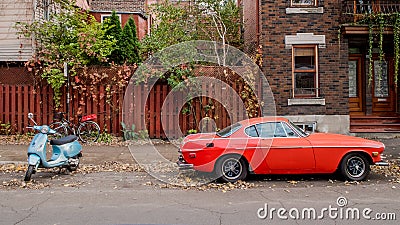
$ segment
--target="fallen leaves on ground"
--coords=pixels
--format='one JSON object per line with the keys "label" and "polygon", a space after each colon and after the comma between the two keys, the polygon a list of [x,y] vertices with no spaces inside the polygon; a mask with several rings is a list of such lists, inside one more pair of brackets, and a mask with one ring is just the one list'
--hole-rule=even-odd
{"label": "fallen leaves on ground", "polygon": [[396,183],[400,183],[400,161],[395,159],[393,160],[389,160],[389,166],[372,166],[371,168],[372,172],[379,174],[381,174],[391,179],[390,181]]}
{"label": "fallen leaves on ground", "polygon": [[22,181],[21,179],[13,179],[9,181],[4,181],[2,182],[2,186],[9,189],[21,188],[26,189],[42,189],[48,187],[50,187],[50,184],[46,182],[38,182],[34,180],[33,180],[29,182]]}
{"label": "fallen leaves on ground", "polygon": [[[60,186],[69,187],[79,187],[84,183],[73,179],[67,179],[72,177],[76,174],[85,174],[103,172],[141,172],[150,171],[150,174],[156,173],[160,181],[147,181],[142,185],[160,187],[158,188],[187,189],[206,191],[209,190],[217,190],[222,192],[226,192],[238,189],[243,190],[263,186],[260,182],[252,182],[240,181],[233,183],[217,183],[215,178],[210,175],[192,170],[182,171],[177,170],[176,166],[169,164],[158,163],[146,166],[142,166],[137,164],[126,164],[114,161],[110,161],[99,165],[80,165],[77,171],[71,173],[72,176],[58,176],[59,168],[47,169],[41,169],[34,175],[31,182],[23,182],[23,176],[27,168],[27,164],[8,164],[0,165],[0,173],[7,174],[14,176],[9,180],[1,182],[0,187],[8,189],[18,188],[29,189],[40,189],[49,187],[54,184],[51,180],[57,180],[61,181]],[[391,183],[400,183],[400,162],[397,160],[390,160],[388,167],[380,166],[372,166],[371,168],[373,173],[384,175]],[[289,184],[294,186],[298,185],[300,181],[295,179],[285,180]],[[40,177],[43,172],[50,173],[49,178],[39,179],[35,180],[35,176]],[[343,185],[357,185],[361,182],[352,182],[346,181]],[[328,180],[329,183],[336,183],[332,180]],[[19,176],[17,179],[15,175]]]}
{"label": "fallen leaves on ground", "polygon": [[106,162],[102,164],[98,165],[80,165],[77,171],[79,173],[88,174],[86,173],[106,172],[144,172],[143,168],[140,165],[136,164],[126,164],[114,161],[109,161],[111,162]]}

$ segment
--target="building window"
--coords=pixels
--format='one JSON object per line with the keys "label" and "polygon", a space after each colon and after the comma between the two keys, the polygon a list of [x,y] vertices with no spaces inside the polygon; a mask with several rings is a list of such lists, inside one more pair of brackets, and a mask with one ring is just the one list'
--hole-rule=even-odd
{"label": "building window", "polygon": [[291,6],[296,7],[313,6],[317,6],[317,0],[291,0]]}
{"label": "building window", "polygon": [[318,49],[317,45],[292,45],[292,89],[293,87],[292,96],[293,98],[298,97],[319,97],[318,82]]}
{"label": "building window", "polygon": [[49,8],[50,2],[50,0],[44,0],[42,1],[43,7],[43,19],[45,20],[49,20],[50,18],[50,8],[49,10],[50,6]]}
{"label": "building window", "polygon": [[[101,15],[101,22],[103,23],[105,19],[112,17],[111,16],[111,14],[105,14]],[[122,14],[117,14],[117,15],[119,18],[120,23],[122,24],[121,15]]]}

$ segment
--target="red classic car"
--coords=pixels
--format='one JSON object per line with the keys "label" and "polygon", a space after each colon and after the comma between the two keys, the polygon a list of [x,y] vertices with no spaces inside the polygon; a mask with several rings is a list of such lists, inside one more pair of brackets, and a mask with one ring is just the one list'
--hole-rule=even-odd
{"label": "red classic car", "polygon": [[325,174],[339,171],[345,179],[357,181],[363,180],[368,176],[371,164],[386,166],[387,162],[381,161],[381,155],[385,147],[383,143],[366,139],[338,134],[318,133],[308,134],[287,119],[274,117],[261,117],[238,122],[216,133],[203,133],[188,135],[183,141],[180,147],[180,155],[178,163],[181,169],[192,168],[199,171],[214,172],[222,181],[231,182],[245,179],[249,173],[260,174]]}

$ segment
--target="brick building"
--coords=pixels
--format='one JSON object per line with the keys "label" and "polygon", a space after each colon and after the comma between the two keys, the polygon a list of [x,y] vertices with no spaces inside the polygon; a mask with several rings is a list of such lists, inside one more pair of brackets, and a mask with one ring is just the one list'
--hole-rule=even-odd
{"label": "brick building", "polygon": [[90,14],[94,16],[97,21],[102,22],[106,18],[110,16],[113,10],[116,12],[120,19],[121,24],[123,27],[130,17],[134,19],[137,29],[137,34],[139,39],[141,39],[147,34],[149,30],[150,24],[148,17],[145,12],[148,2],[147,0],[89,0]]}
{"label": "brick building", "polygon": [[[376,75],[372,77],[372,85],[368,84],[367,69],[369,58],[367,48],[368,44],[368,29],[362,26],[344,20],[344,15],[350,15],[352,21],[357,14],[366,13],[378,13],[373,11],[358,12],[359,7],[381,9],[389,5],[394,12],[399,9],[399,1],[319,0],[259,0],[260,26],[260,43],[263,49],[263,71],[266,76],[275,98],[277,114],[287,117],[298,123],[307,125],[321,132],[349,133],[376,132],[397,132],[398,118],[398,93],[393,82],[393,48],[387,47],[383,79],[377,88]],[[386,32],[384,46],[389,46],[393,39],[392,32]],[[378,68],[377,61],[373,64]]]}

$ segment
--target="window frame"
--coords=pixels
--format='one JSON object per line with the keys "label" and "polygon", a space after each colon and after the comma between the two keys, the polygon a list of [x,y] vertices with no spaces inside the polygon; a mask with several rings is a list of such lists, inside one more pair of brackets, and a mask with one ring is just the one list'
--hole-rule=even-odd
{"label": "window frame", "polygon": [[[319,71],[318,48],[318,44],[309,44],[305,45],[292,45],[292,94],[291,98],[310,98],[314,97],[317,98],[320,96],[319,85]],[[295,66],[295,49],[299,49],[297,48],[313,48],[314,50],[314,60],[315,64],[314,69],[302,70],[296,69]],[[296,94],[296,73],[314,73],[314,85],[315,93],[313,94]]]}
{"label": "window frame", "polygon": [[[268,139],[283,138],[297,138],[302,137],[305,135],[303,134],[299,134],[299,132],[295,127],[294,129],[293,124],[289,124],[285,122],[281,121],[277,121],[273,122],[274,121],[271,121],[267,122],[262,122],[254,124],[248,126],[244,129],[244,133],[250,138]],[[266,137],[260,136],[261,132],[257,126],[261,126],[264,124],[271,124],[269,125],[273,127],[273,136],[269,137]],[[280,136],[276,136],[276,132],[277,126],[281,126],[281,127],[285,133],[286,137]],[[254,128],[255,134],[258,136],[253,136],[249,134],[250,129]],[[290,129],[293,133],[293,135],[289,135],[286,129],[286,128]]]}
{"label": "window frame", "polygon": [[[103,23],[105,19],[111,17],[112,14],[111,13],[109,14],[101,14],[101,23]],[[122,18],[121,14],[117,14],[119,13],[115,14],[119,17],[119,20],[122,26]]]}
{"label": "window frame", "polygon": [[290,6],[293,7],[317,7],[318,5],[318,0],[310,0],[314,2],[312,4],[302,3],[294,3],[293,0],[290,1]]}
{"label": "window frame", "polygon": [[50,0],[42,0],[43,8],[43,19],[47,21],[50,19],[50,2],[51,4]]}

